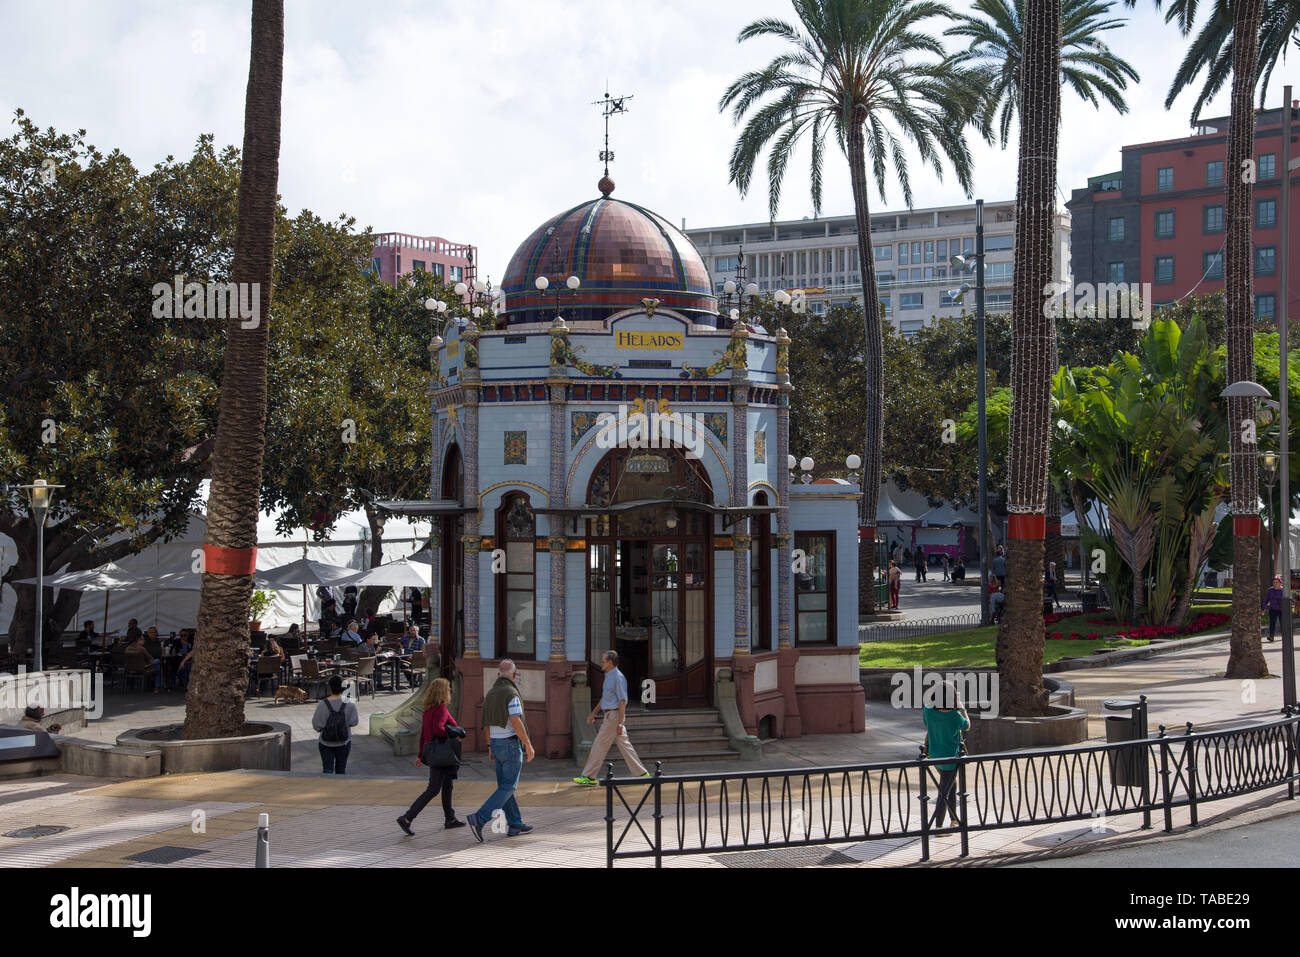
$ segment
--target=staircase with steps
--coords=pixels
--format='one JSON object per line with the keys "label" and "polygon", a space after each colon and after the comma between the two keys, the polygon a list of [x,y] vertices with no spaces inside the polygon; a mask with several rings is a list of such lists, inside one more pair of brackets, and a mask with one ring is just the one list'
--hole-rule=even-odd
{"label": "staircase with steps", "polygon": [[[652,770],[655,761],[691,762],[738,759],[741,755],[730,747],[723,722],[716,708],[661,710],[628,709],[625,722],[629,737],[640,758]],[[614,760],[618,769],[621,761],[615,746],[606,760]]]}

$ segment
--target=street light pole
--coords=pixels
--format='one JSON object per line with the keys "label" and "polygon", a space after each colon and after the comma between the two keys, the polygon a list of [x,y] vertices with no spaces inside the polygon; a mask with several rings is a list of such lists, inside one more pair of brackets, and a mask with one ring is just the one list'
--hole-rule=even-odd
{"label": "street light pole", "polygon": [[50,506],[56,490],[65,487],[60,485],[50,485],[43,479],[35,479],[31,485],[19,486],[28,492],[31,512],[36,524],[37,550],[36,617],[33,656],[33,670],[38,672],[43,670],[43,643],[44,621],[43,601],[44,553],[44,528]]}
{"label": "street light pole", "polygon": [[987,625],[990,617],[988,528],[987,477],[988,473],[987,454],[985,327],[985,272],[984,249],[983,199],[976,199],[976,328],[977,350],[978,495],[980,565],[981,569],[980,601],[982,625]]}
{"label": "street light pole", "polygon": [[1284,585],[1284,597],[1281,619],[1283,648],[1283,706],[1296,704],[1296,685],[1291,594],[1290,521],[1289,451],[1288,312],[1289,287],[1288,282],[1290,184],[1292,96],[1292,88],[1288,85],[1284,89],[1281,160],[1281,227],[1279,239],[1280,264],[1277,315],[1279,326],[1280,368],[1280,495],[1283,533],[1282,570]]}

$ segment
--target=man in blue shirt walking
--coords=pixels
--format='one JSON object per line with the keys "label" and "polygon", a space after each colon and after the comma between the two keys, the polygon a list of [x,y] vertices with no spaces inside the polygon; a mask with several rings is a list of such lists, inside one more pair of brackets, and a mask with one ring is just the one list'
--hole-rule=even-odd
{"label": "man in blue shirt walking", "polygon": [[582,774],[574,779],[575,784],[595,787],[598,783],[594,777],[612,745],[616,744],[625,762],[633,775],[643,777],[649,776],[649,772],[640,761],[627,735],[624,723],[628,701],[628,687],[626,678],[617,667],[618,654],[610,649],[602,657],[601,666],[605,674],[600,702],[587,719],[587,723],[594,724],[597,713],[603,712],[603,719]]}

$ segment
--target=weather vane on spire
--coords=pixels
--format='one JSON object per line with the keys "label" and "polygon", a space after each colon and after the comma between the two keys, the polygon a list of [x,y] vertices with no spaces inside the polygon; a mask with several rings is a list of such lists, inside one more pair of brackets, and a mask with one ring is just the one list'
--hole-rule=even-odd
{"label": "weather vane on spire", "polygon": [[627,112],[626,101],[631,99],[633,95],[611,97],[607,88],[603,100],[593,101],[592,105],[601,106],[605,124],[605,148],[599,153],[599,158],[604,164],[604,174],[607,178],[609,174],[609,162],[614,159],[614,154],[609,147],[609,118],[613,115]]}

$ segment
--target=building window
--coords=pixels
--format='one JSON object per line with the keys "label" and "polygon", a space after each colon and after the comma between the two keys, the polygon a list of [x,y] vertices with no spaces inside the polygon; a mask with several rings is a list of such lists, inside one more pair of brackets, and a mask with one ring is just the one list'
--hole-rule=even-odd
{"label": "building window", "polygon": [[496,586],[496,658],[536,659],[535,624],[535,556],[536,552],[535,517],[525,493],[510,493],[504,497],[496,516],[497,545],[505,550],[505,573],[493,576]]}
{"label": "building window", "polygon": [[1276,248],[1272,246],[1259,246],[1255,248],[1254,271],[1254,276],[1272,276],[1276,274]]}
{"label": "building window", "polygon": [[840,248],[837,252],[837,271],[842,274],[846,269],[845,263],[846,259],[846,251],[844,248]]}
{"label": "building window", "polygon": [[962,306],[963,302],[961,293],[955,290],[947,290],[942,292],[941,297],[941,308],[953,308]]}
{"label": "building window", "polygon": [[463,280],[463,266],[454,265],[450,267],[450,281],[454,283],[459,282]]}
{"label": "building window", "polygon": [[987,236],[985,242],[985,252],[991,252],[1013,249],[1014,237],[1010,234],[1002,234],[1004,235]]}
{"label": "building window", "polygon": [[1255,296],[1255,319],[1260,320],[1275,321],[1275,310],[1276,306],[1274,293],[1262,293]]}
{"label": "building window", "polygon": [[1224,209],[1223,204],[1211,204],[1203,207],[1203,231],[1208,234],[1224,232]]}
{"label": "building window", "polygon": [[923,309],[923,295],[920,293],[905,293],[900,296],[900,310],[906,311],[915,310]]}
{"label": "building window", "polygon": [[1205,185],[1210,187],[1223,185],[1223,166],[1224,164],[1222,160],[1210,161],[1206,163],[1206,180]]}
{"label": "building window", "polygon": [[925,241],[924,246],[924,263],[933,263],[935,254],[934,241]]}
{"label": "building window", "polygon": [[[974,237],[964,237],[962,241],[962,255],[970,256],[974,254]],[[986,239],[986,251],[988,248]],[[1011,248],[1010,246],[1005,248]]]}
{"label": "building window", "polygon": [[803,552],[806,563],[804,572],[795,573],[796,625],[796,645],[833,644],[835,640],[834,532],[797,532],[795,538],[796,548]]}
{"label": "building window", "polygon": [[[766,651],[772,649],[771,632],[771,563],[772,557],[771,516],[767,514],[758,514],[753,517],[753,530],[750,549],[751,575],[750,591],[751,601],[750,630],[751,630],[751,651]],[[754,506],[768,506],[767,493],[757,492],[754,498]]]}
{"label": "building window", "polygon": [[1155,259],[1154,267],[1155,275],[1154,283],[1158,284],[1168,284],[1174,282],[1174,258],[1172,255],[1156,256]]}
{"label": "building window", "polygon": [[883,317],[888,318],[891,314],[890,296],[884,296],[879,299]]}
{"label": "building window", "polygon": [[1221,280],[1223,277],[1223,253],[1217,250],[1203,253],[1203,277],[1208,280]]}
{"label": "building window", "polygon": [[1124,262],[1112,262],[1108,264],[1107,272],[1108,274],[1108,282],[1113,283],[1121,283],[1125,281],[1124,276]]}
{"label": "building window", "polygon": [[1175,214],[1174,210],[1170,209],[1165,209],[1156,211],[1155,218],[1155,238],[1159,239],[1172,238],[1174,234]]}
{"label": "building window", "polygon": [[444,264],[436,262],[432,264],[432,274],[440,279],[444,279]]}
{"label": "building window", "polygon": [[426,271],[426,262],[424,261],[412,259],[412,271]]}
{"label": "building window", "polygon": [[1277,202],[1275,198],[1262,198],[1256,200],[1255,223],[1256,228],[1266,228],[1275,227],[1277,223]]}
{"label": "building window", "polygon": [[986,295],[986,312],[991,312],[997,310],[1009,310],[1011,306],[1011,293],[990,293]]}
{"label": "building window", "polygon": [[935,271],[935,267],[931,266],[924,267],[923,278],[926,281],[931,281],[936,278]]}
{"label": "building window", "polygon": [[1108,221],[1108,240],[1113,242],[1125,240],[1125,221],[1123,217],[1111,217]]}
{"label": "building window", "polygon": [[1169,191],[1173,189],[1173,167],[1162,167],[1157,170],[1157,191]]}
{"label": "building window", "polygon": [[1276,154],[1261,154],[1258,163],[1257,179],[1271,179],[1277,177],[1276,166]]}
{"label": "building window", "polygon": [[946,263],[948,260],[947,245],[947,240],[939,240],[936,244],[936,261],[940,263]]}
{"label": "building window", "polygon": [[874,246],[874,257],[877,261],[888,260],[892,260],[893,256],[893,249],[892,245]]}
{"label": "building window", "polygon": [[715,261],[715,271],[721,273],[735,273],[739,267],[739,260],[738,256],[728,256],[726,257],[717,257]]}
{"label": "building window", "polygon": [[382,260],[379,258],[372,258],[371,263],[373,271],[376,276],[380,276],[382,272],[381,268],[382,264]]}
{"label": "building window", "polygon": [[1013,275],[1013,263],[991,263],[986,266],[986,281],[993,282],[1011,282]]}
{"label": "building window", "polygon": [[921,241],[911,242],[911,262],[914,264],[921,264],[922,260],[922,245]]}

